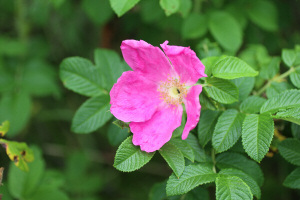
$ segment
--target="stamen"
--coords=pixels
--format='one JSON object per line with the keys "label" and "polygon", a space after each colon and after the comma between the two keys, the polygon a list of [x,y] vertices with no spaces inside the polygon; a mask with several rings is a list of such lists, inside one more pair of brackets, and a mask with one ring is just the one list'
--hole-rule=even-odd
{"label": "stamen", "polygon": [[158,91],[160,92],[160,99],[167,103],[169,105],[178,105],[183,103],[183,99],[186,97],[187,93],[187,87],[186,89],[184,82],[182,85],[179,80],[180,79],[174,79],[168,78],[166,82],[162,82],[159,87]]}

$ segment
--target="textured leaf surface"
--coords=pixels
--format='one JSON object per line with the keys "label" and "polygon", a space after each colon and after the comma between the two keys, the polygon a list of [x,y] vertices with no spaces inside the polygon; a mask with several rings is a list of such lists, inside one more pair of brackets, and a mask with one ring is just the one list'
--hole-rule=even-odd
{"label": "textured leaf surface", "polygon": [[72,130],[76,133],[89,133],[96,130],[107,122],[112,116],[109,110],[110,105],[109,104],[109,96],[106,95],[102,95],[97,97],[93,97],[89,99],[81,105],[81,106],[77,111],[72,121]]}
{"label": "textured leaf surface", "polygon": [[114,162],[114,167],[119,170],[121,171],[128,172],[134,171],[141,168],[143,166],[150,161],[153,156],[154,156],[155,152],[149,153],[143,151],[142,152],[138,146],[134,146],[132,142],[132,136],[130,136],[120,145],[116,153],[115,159]]}
{"label": "textured leaf surface", "polygon": [[252,114],[247,116],[246,117],[243,124],[242,133],[242,140],[244,148],[247,153],[250,157],[258,162],[260,162],[266,154],[268,152],[274,133],[274,122],[271,116],[267,114],[262,114],[260,115],[256,114]]}
{"label": "textured leaf surface", "polygon": [[195,155],[193,149],[187,142],[187,141],[179,139],[180,138],[173,138],[172,140],[171,138],[171,143],[172,143],[180,150],[184,157],[185,157],[191,161],[192,162],[194,162],[195,158]]}
{"label": "textured leaf surface", "polygon": [[240,104],[240,108],[241,112],[248,113],[252,114],[257,113],[259,112],[261,107],[266,101],[267,100],[261,97],[255,96],[251,96],[247,98]]}
{"label": "textured leaf surface", "polygon": [[279,112],[274,116],[271,116],[274,118],[281,119],[295,123],[299,125],[300,125],[300,108],[293,108],[291,109],[290,109]]}
{"label": "textured leaf surface", "polygon": [[212,139],[212,135],[214,131],[215,125],[219,116],[222,113],[218,111],[207,110],[203,110],[202,112],[201,110],[201,114],[198,126],[198,136],[200,145],[203,147]]}
{"label": "textured leaf surface", "polygon": [[118,16],[119,17],[120,17],[136,5],[140,0],[110,0],[110,2],[111,6],[114,11]]}
{"label": "textured leaf surface", "polygon": [[300,168],[296,168],[292,173],[287,176],[283,183],[284,186],[295,189],[300,189]]}
{"label": "textured leaf surface", "polygon": [[197,164],[193,165],[186,166],[184,171],[180,178],[178,178],[173,174],[170,176],[168,181],[167,182],[167,195],[170,196],[183,194],[189,191],[202,184],[209,183],[215,181],[215,179],[217,175],[213,172],[212,167],[212,166],[204,164]]}
{"label": "textured leaf surface", "polygon": [[274,97],[285,91],[285,90],[292,89],[293,87],[292,85],[286,82],[272,82],[270,86],[267,88],[266,93],[266,94],[269,99]]}
{"label": "textured leaf surface", "polygon": [[202,64],[205,66],[205,74],[209,77],[211,76],[212,70],[215,64],[220,58],[221,57],[215,56],[210,56],[212,57],[207,57],[203,59],[201,59]]}
{"label": "textured leaf surface", "polygon": [[288,90],[286,91],[281,93],[281,94],[274,97],[268,100],[262,107],[260,111],[262,112],[260,113],[273,113],[282,109],[286,109],[296,107],[300,107],[300,90]]}
{"label": "textured leaf surface", "polygon": [[242,171],[236,169],[230,168],[226,169],[221,170],[219,174],[222,175],[227,175],[239,177],[241,179],[249,186],[252,193],[255,197],[256,196],[259,200],[261,196],[261,192],[260,188],[253,178],[252,178],[247,174]]}
{"label": "textured leaf surface", "polygon": [[69,89],[82,95],[89,96],[97,96],[107,92],[103,89],[101,80],[102,80],[101,72],[100,68],[96,67],[88,60],[83,58],[77,57],[72,57],[64,59],[60,66],[60,77],[63,82],[64,86]]}
{"label": "textured leaf surface", "polygon": [[263,173],[258,164],[254,161],[249,159],[241,154],[237,153],[230,152],[226,152],[217,156],[216,159],[217,163],[217,167],[221,169],[230,168],[235,168],[240,170],[244,172],[250,176],[257,182],[259,186],[262,186],[264,179]]}
{"label": "textured leaf surface", "polygon": [[237,87],[239,92],[239,100],[242,101],[247,98],[252,91],[254,87],[255,82],[255,78],[253,77],[244,77],[240,78],[231,80]]}
{"label": "textured leaf surface", "polygon": [[229,14],[225,12],[216,12],[212,13],[209,19],[209,29],[213,36],[224,49],[231,51],[237,51],[240,47],[242,43],[242,29],[237,21]]}
{"label": "textured leaf surface", "polygon": [[238,101],[238,90],[236,86],[236,85],[231,82],[230,81],[217,78],[209,78],[205,80],[207,80],[207,84],[209,84],[209,86],[205,87],[204,88],[208,95],[212,98],[221,103],[228,104],[230,104],[236,101]]}
{"label": "textured leaf surface", "polygon": [[282,156],[285,159],[289,162],[295,165],[300,166],[300,141],[296,139],[293,139],[289,138],[279,143],[278,148],[279,152]]}
{"label": "textured leaf surface", "polygon": [[253,199],[253,196],[249,187],[241,178],[234,176],[218,176],[216,180],[216,199],[219,200],[249,200]]}
{"label": "textured leaf surface", "polygon": [[290,49],[283,49],[282,52],[282,56],[281,56],[284,63],[289,67],[293,66],[294,63],[296,59],[296,52],[294,50]]}
{"label": "textured leaf surface", "polygon": [[242,133],[242,124],[244,119],[244,115],[233,109],[229,109],[222,113],[220,117],[219,117],[214,130],[212,140],[212,144],[217,153],[219,153],[227,150],[233,146],[237,141],[241,135]]}
{"label": "textured leaf surface", "polygon": [[179,177],[182,173],[184,169],[185,165],[185,162],[184,157],[180,150],[173,144],[169,142],[170,143],[166,143],[159,151],[159,152],[171,168],[176,176]]}
{"label": "textured leaf surface", "polygon": [[237,57],[228,56],[224,58],[219,60],[215,65],[212,70],[213,75],[216,77],[226,79],[232,79],[244,77],[250,77],[257,76],[258,74],[258,72],[256,71],[245,62]]}
{"label": "textured leaf surface", "polygon": [[207,159],[207,157],[205,153],[204,149],[202,149],[198,142],[198,139],[194,135],[190,133],[188,137],[185,141],[187,141],[187,142],[192,148],[194,152],[195,158],[196,161],[201,162],[205,162]]}
{"label": "textured leaf surface", "polygon": [[290,79],[294,86],[297,86],[295,87],[300,88],[300,68],[297,68],[296,71],[290,74]]}

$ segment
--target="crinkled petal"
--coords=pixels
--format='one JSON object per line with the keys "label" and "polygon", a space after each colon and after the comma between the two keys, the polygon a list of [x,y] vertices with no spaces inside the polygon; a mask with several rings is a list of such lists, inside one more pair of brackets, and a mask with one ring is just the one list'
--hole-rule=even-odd
{"label": "crinkled petal", "polygon": [[143,122],[149,120],[155,112],[157,108],[161,101],[159,98],[159,93],[157,90],[157,85],[152,81],[150,81],[140,74],[136,72],[132,71],[128,71],[123,73],[111,90],[110,93],[111,100],[110,101],[111,106],[110,111],[116,118],[125,122],[132,122],[130,121],[139,122]]}
{"label": "crinkled petal", "polygon": [[189,132],[196,127],[198,122],[199,122],[201,105],[200,104],[199,100],[199,96],[202,90],[202,86],[201,85],[198,85],[191,87],[189,92],[184,100],[185,105],[187,114],[187,121],[183,131],[182,138],[184,141],[188,136]]}
{"label": "crinkled petal", "polygon": [[195,84],[198,80],[199,78],[203,77],[207,77],[207,76],[204,71],[205,71],[205,66],[204,66],[196,55],[196,53],[188,47],[176,46],[167,45],[169,41],[165,41],[161,46],[167,56],[171,62],[175,70],[178,74],[180,76],[180,80],[182,83],[186,83],[187,85],[191,85]]}
{"label": "crinkled petal", "polygon": [[167,107],[157,110],[154,114],[151,119],[145,122],[140,122],[138,123],[134,122],[130,123],[130,128],[133,135],[133,145],[140,145],[141,150],[148,152],[152,152],[159,149],[172,138],[172,133],[175,129],[181,125],[181,121],[182,115],[183,110],[181,104],[177,107]]}
{"label": "crinkled petal", "polygon": [[127,63],[134,71],[142,73],[146,77],[151,80],[156,81],[165,81],[170,75],[174,73],[171,65],[168,59],[163,52],[159,47],[155,47],[148,43],[144,41],[126,40],[121,43],[121,48],[124,59]]}

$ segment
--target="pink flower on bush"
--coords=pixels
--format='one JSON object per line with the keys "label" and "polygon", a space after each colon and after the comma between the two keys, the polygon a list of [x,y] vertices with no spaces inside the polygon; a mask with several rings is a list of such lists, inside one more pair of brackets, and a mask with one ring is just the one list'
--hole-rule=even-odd
{"label": "pink flower on bush", "polygon": [[199,100],[199,95],[202,90],[202,85],[193,85],[202,77],[206,77],[204,70],[205,68],[194,52],[189,47],[173,46],[168,45],[168,40],[161,45],[163,52],[159,47],[155,47],[143,41],[130,40],[126,40],[121,43],[121,48],[123,56],[128,65],[134,70],[124,72],[110,92],[111,100],[111,112],[116,118],[125,122],[130,122],[129,126],[133,135],[133,144],[140,146],[141,150],[148,152],[152,152],[158,150],[171,139],[173,131],[181,125],[183,109],[182,104],[185,104],[187,115],[187,121],[183,130],[182,139],[186,139],[190,131],[195,128],[199,120],[201,106]]}

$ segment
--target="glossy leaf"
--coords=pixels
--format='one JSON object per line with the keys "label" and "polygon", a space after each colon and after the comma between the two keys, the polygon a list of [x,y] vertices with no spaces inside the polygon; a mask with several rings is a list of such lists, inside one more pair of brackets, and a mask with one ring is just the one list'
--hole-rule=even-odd
{"label": "glossy leaf", "polygon": [[300,108],[292,108],[290,109],[286,109],[288,110],[281,111],[275,114],[277,115],[273,116],[272,117],[277,119],[281,119],[292,122],[296,124],[300,125]]}
{"label": "glossy leaf", "polygon": [[180,178],[178,178],[173,174],[170,176],[168,181],[167,182],[167,188],[166,186],[167,195],[170,196],[178,195],[183,194],[193,189],[198,186],[207,183],[214,182],[217,175],[213,172],[212,167],[212,166],[204,164],[197,164],[193,165],[186,166],[184,171]]}
{"label": "glossy leaf", "polygon": [[252,115],[247,115],[244,121],[242,131],[242,140],[244,148],[247,153],[250,157],[258,162],[260,162],[267,153],[269,149],[274,133],[274,122],[271,116],[267,114],[250,114]]}
{"label": "glossy leaf", "polygon": [[242,124],[244,119],[244,115],[233,109],[229,109],[229,110],[224,111],[218,119],[216,126],[213,133],[212,140],[212,144],[217,153],[219,153],[227,150],[231,148],[237,141],[241,135],[242,133]]}
{"label": "glossy leaf", "polygon": [[112,116],[110,112],[109,111],[110,106],[109,101],[109,96],[105,95],[102,95],[97,97],[93,97],[89,99],[81,105],[81,106],[76,112],[74,117],[72,121],[72,125],[71,129],[76,133],[89,133],[94,131],[105,124]]}
{"label": "glossy leaf", "polygon": [[300,166],[300,141],[296,139],[293,139],[289,138],[279,143],[278,148],[279,152],[283,158],[287,160],[289,162],[295,165]]}
{"label": "glossy leaf", "polygon": [[271,98],[272,99],[267,100],[263,106],[261,108],[260,112],[263,113],[273,113],[282,109],[286,109],[290,108],[299,107],[300,105],[300,90],[288,90],[281,93],[281,94]]}
{"label": "glossy leaf", "polygon": [[234,79],[242,77],[250,77],[257,76],[258,74],[258,72],[256,71],[245,62],[237,57],[228,56],[224,58],[219,60],[218,60],[212,70],[213,75],[216,77],[226,79]]}
{"label": "glossy leaf", "polygon": [[155,152],[149,153],[140,150],[139,146],[134,146],[132,143],[132,136],[130,136],[124,141],[122,143],[117,150],[114,162],[114,167],[119,170],[125,172],[129,172],[134,171],[139,169],[151,160],[152,157],[154,156]]}
{"label": "glossy leaf", "polygon": [[238,101],[238,90],[236,86],[231,82],[230,81],[217,78],[207,78],[207,83],[210,86],[204,87],[204,89],[210,97],[221,103],[228,104],[230,104],[236,101]]}
{"label": "glossy leaf", "polygon": [[184,157],[180,150],[173,144],[169,142],[170,143],[167,143],[158,151],[165,160],[173,171],[175,175],[179,178],[181,175],[185,167],[185,162]]}

